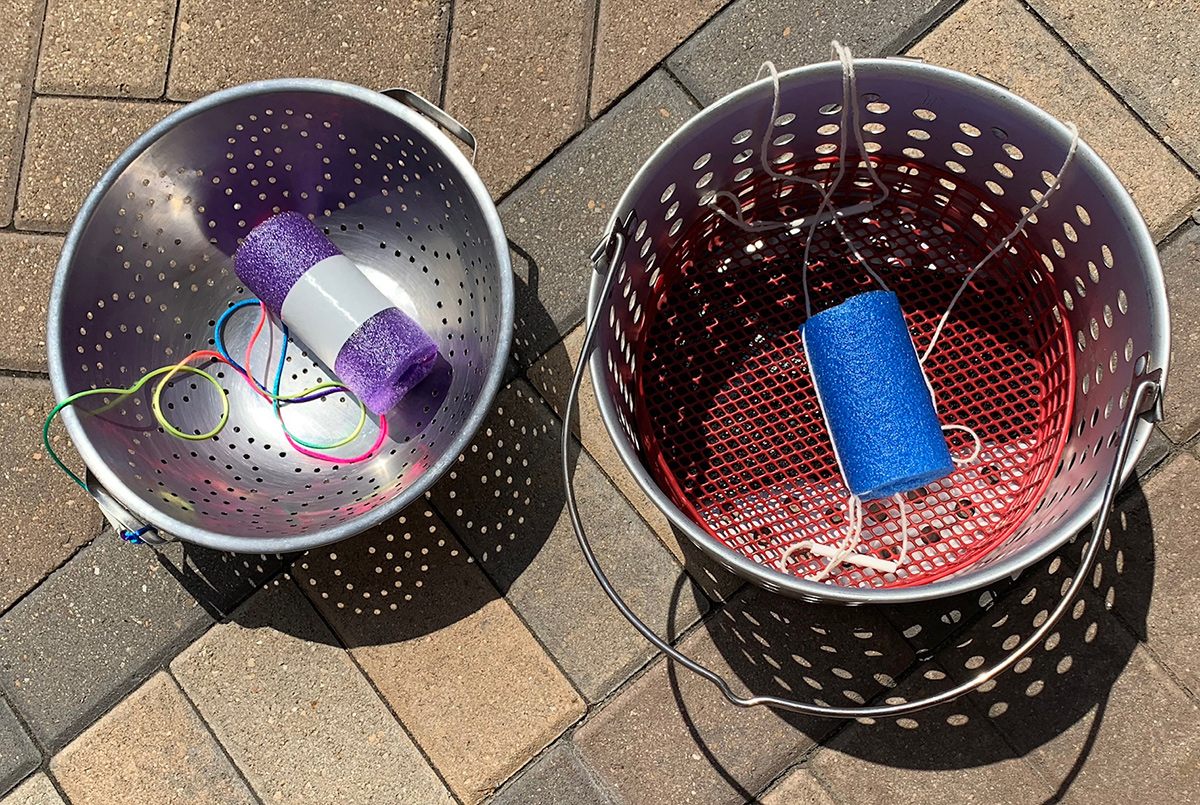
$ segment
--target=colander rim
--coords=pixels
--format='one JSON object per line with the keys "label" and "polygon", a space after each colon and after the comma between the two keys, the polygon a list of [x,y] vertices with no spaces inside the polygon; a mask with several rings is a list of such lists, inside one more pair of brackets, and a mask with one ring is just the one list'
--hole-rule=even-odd
{"label": "colander rim", "polygon": [[[1056,538],[1043,540],[981,571],[966,575],[956,574],[923,585],[888,589],[846,587],[809,581],[757,563],[713,538],[678,508],[650,477],[624,436],[614,404],[601,383],[607,367],[598,347],[588,359],[593,389],[603,424],[622,462],[651,502],[705,554],[735,574],[769,591],[809,601],[850,605],[912,603],[949,597],[992,585],[1016,575],[1061,547],[1099,515],[1104,483],[1093,484],[1089,496],[1055,527]],[[1123,184],[1090,146],[1080,139],[1075,163],[1087,166],[1130,233],[1144,271],[1152,317],[1163,325],[1152,327],[1153,339],[1150,351],[1157,365],[1146,370],[1161,369],[1161,385],[1165,389],[1170,353],[1169,312],[1164,279],[1155,244],[1141,214]],[[1054,116],[995,82],[907,57],[854,59],[860,83],[879,73],[907,73],[915,80],[969,90],[1005,107],[1055,136],[1065,149],[1071,138],[1070,130]],[[701,110],[672,133],[637,171],[616,205],[605,232],[625,231],[636,202],[677,145],[702,132],[708,120],[758,94],[773,92],[771,78],[762,78],[732,92]],[[841,78],[841,63],[833,61],[807,65],[778,73],[780,83]],[[1123,485],[1133,473],[1154,426],[1144,418],[1138,424],[1119,482]],[[602,271],[593,271],[590,284],[586,323],[594,319],[605,277]]]}
{"label": "colander rim", "polygon": [[507,371],[513,336],[515,298],[507,239],[495,204],[475,169],[450,138],[425,117],[399,101],[368,88],[334,80],[314,78],[279,78],[246,83],[209,94],[171,113],[142,134],[112,163],[86,197],[65,239],[52,284],[47,323],[47,351],[51,386],[57,401],[68,397],[61,330],[64,312],[62,304],[82,235],[106,194],[125,170],[153,144],[185,121],[228,102],[275,93],[313,93],[351,98],[393,116],[415,129],[438,148],[440,157],[456,170],[479,205],[489,235],[496,246],[500,291],[499,330],[496,359],[486,372],[483,386],[470,412],[442,456],[422,473],[421,478],[393,499],[362,514],[309,533],[278,537],[237,537],[192,525],[149,505],[102,460],[72,407],[64,409],[61,416],[74,446],[100,485],[134,516],[163,533],[179,539],[213,549],[242,553],[275,553],[298,552],[343,540],[384,522],[423,496],[455,463],[491,410],[492,404]]}

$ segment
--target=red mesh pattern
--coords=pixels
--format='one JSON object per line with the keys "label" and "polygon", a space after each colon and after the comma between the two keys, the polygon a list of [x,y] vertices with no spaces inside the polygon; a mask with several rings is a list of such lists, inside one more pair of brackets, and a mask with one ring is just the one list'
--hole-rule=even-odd
{"label": "red mesh pattern", "polygon": [[[805,319],[802,256],[806,232],[748,233],[712,213],[683,235],[652,290],[655,299],[639,347],[636,414],[647,462],[657,482],[692,519],[729,548],[772,567],[788,546],[805,539],[834,544],[846,530],[847,495],[809,377],[797,329]],[[947,478],[907,495],[910,544],[909,561],[894,575],[845,565],[832,579],[842,586],[900,587],[926,583],[966,567],[1010,536],[1032,512],[1052,476],[1067,436],[1074,374],[1070,335],[1057,308],[1055,287],[1025,237],[1018,237],[976,276],[958,304],[925,368],[935,392],[942,424],[968,424],[984,438],[981,458]],[[845,223],[860,252],[898,295],[920,354],[966,272],[1013,228],[974,191],[924,166],[884,164],[880,172],[892,196],[866,216]],[[817,312],[876,286],[831,224],[819,229],[808,268],[812,307]],[[748,220],[791,220],[817,207],[816,190],[803,185],[781,193],[781,183],[765,181],[739,191]],[[892,500],[868,503],[862,549],[886,560],[899,558],[899,506]],[[789,572],[805,576],[820,569],[826,560],[798,551],[790,560]],[[839,192],[838,206],[848,206],[871,196],[862,176]],[[947,434],[954,456],[967,457],[974,443],[966,433]],[[829,164],[817,164],[808,175],[830,177]]]}

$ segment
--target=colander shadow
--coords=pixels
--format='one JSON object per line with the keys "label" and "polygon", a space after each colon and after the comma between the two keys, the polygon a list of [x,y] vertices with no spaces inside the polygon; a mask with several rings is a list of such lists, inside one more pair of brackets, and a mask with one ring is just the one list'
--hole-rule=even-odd
{"label": "colander shadow", "polygon": [[[916,770],[973,770],[982,775],[994,764],[1046,753],[1045,745],[1069,733],[1051,752],[1057,790],[1045,800],[1052,803],[1065,794],[1089,756],[1106,713],[1112,689],[1130,662],[1138,642],[1132,634],[1143,634],[1153,585],[1154,549],[1148,506],[1139,484],[1122,493],[1101,555],[1084,594],[1042,647],[982,689],[950,703],[896,719],[835,722],[779,713],[794,729],[827,746],[813,763],[820,776],[824,758],[840,754],[885,767]],[[711,644],[717,666],[724,666],[736,689],[839,705],[896,702],[945,689],[994,664],[1042,623],[1068,582],[1086,538],[1078,538],[1001,589],[963,595],[953,599],[902,606],[847,609],[809,604],[749,589],[706,623],[700,640]],[[689,672],[672,669],[672,686],[682,714],[691,723],[687,698],[677,680]],[[709,755],[708,762],[750,800],[754,793]],[[1123,622],[1104,610],[1119,601]]]}
{"label": "colander shadow", "polygon": [[393,644],[421,637],[462,621],[500,596],[498,592],[484,577],[469,554],[430,506],[418,503],[382,525],[343,542],[308,552],[293,563],[292,575],[330,625],[340,641],[350,648]]}
{"label": "colander shadow", "polygon": [[422,500],[377,527],[342,542],[308,552],[296,560],[291,569],[299,584],[326,617],[341,641],[351,648],[395,643],[427,635],[462,620],[511,589],[543,549],[555,529],[565,504],[556,464],[558,431],[555,418],[526,386],[518,382],[501,389],[490,413],[463,455]]}

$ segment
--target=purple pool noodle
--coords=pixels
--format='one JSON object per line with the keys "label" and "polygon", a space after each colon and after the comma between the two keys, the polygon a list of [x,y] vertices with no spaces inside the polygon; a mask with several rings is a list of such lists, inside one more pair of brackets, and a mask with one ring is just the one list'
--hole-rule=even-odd
{"label": "purple pool noodle", "polygon": [[[437,344],[408,316],[390,303],[307,217],[298,213],[281,213],[254,228],[234,255],[235,271],[241,281],[310,348],[371,411],[386,414],[418,383],[431,373],[437,354]],[[330,304],[327,296],[336,296],[337,304]],[[322,268],[309,274],[320,263]]]}
{"label": "purple pool noodle", "polygon": [[436,344],[414,321],[396,307],[380,312],[366,321],[345,344],[336,359],[334,370],[343,383],[353,390],[369,409],[378,413],[390,411],[412,387],[424,380],[432,370],[438,352]]}
{"label": "purple pool noodle", "polygon": [[264,303],[272,314],[279,316],[288,293],[308,269],[327,258],[342,254],[323,232],[302,213],[284,212],[269,218],[252,229],[234,255],[235,272],[241,281]]}

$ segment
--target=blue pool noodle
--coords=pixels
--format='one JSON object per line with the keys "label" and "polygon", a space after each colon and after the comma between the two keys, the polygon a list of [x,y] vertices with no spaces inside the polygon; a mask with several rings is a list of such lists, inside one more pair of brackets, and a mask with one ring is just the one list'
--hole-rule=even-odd
{"label": "blue pool noodle", "polygon": [[836,306],[813,315],[801,329],[814,386],[842,473],[849,490],[863,500],[879,499],[914,490],[951,474],[955,469],[944,435],[896,294],[889,291],[874,291],[855,296]]}

